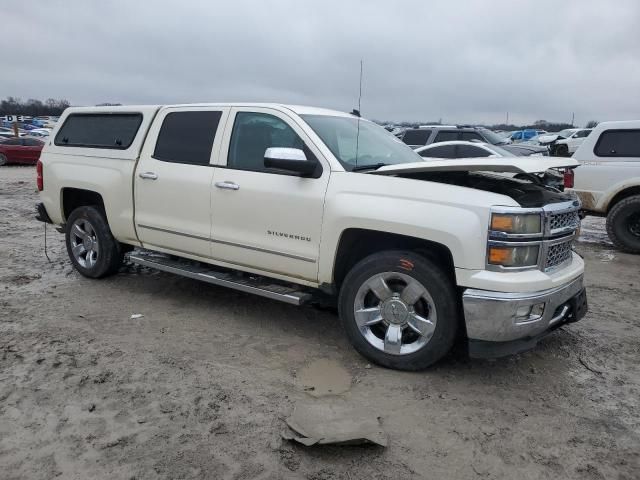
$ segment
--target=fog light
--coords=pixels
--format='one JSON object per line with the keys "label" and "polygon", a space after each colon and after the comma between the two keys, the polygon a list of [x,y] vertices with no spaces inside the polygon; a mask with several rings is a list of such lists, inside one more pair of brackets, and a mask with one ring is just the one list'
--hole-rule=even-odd
{"label": "fog light", "polygon": [[528,318],[532,310],[532,305],[527,305],[523,306],[520,306],[516,311],[516,318],[519,320]]}
{"label": "fog light", "polygon": [[539,304],[529,305],[524,305],[517,308],[516,313],[516,323],[522,323],[536,321],[542,318],[544,312],[545,304],[540,302]]}

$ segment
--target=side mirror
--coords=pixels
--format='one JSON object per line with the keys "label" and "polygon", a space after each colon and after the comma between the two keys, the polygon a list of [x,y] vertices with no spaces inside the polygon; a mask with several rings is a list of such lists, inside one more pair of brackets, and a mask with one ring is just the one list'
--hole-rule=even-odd
{"label": "side mirror", "polygon": [[303,176],[312,176],[316,171],[318,163],[317,159],[308,159],[303,150],[294,148],[271,147],[266,149],[264,156],[264,164],[266,168],[281,170],[291,172]]}

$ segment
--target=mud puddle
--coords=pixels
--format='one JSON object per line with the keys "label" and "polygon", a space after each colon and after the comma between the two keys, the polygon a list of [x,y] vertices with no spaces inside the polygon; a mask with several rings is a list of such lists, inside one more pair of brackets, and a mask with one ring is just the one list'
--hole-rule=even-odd
{"label": "mud puddle", "polygon": [[340,395],[350,390],[351,386],[352,378],[348,371],[340,364],[334,360],[326,359],[323,359],[312,362],[305,367],[298,373],[298,383],[303,390],[314,397],[320,397],[332,395]]}

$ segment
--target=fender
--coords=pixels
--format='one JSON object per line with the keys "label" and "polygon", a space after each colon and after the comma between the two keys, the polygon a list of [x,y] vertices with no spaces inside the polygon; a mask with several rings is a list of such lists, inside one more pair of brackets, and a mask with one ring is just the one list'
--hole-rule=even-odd
{"label": "fender", "polygon": [[489,221],[490,205],[518,206],[514,200],[502,195],[445,184],[405,178],[344,172],[333,172],[326,198],[319,266],[319,283],[332,283],[334,274],[335,257],[342,234],[346,229],[355,228],[403,235],[435,242],[446,246],[451,253],[455,268],[483,269],[485,265],[487,230]]}
{"label": "fender", "polygon": [[640,177],[632,177],[632,178],[623,180],[615,184],[602,194],[598,200],[596,206],[596,210],[602,212],[608,211],[610,207],[610,203],[614,197],[625,190],[634,187],[640,187]]}

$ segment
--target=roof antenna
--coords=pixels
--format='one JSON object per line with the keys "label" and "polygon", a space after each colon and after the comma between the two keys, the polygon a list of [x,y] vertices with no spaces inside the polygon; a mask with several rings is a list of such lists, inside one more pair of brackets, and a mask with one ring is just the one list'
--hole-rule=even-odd
{"label": "roof antenna", "polygon": [[358,117],[357,126],[356,148],[356,152],[355,165],[357,168],[358,160],[359,138],[360,123],[361,113],[362,83],[363,75],[363,61],[361,58],[360,65],[359,90],[358,109],[353,110],[352,114]]}

